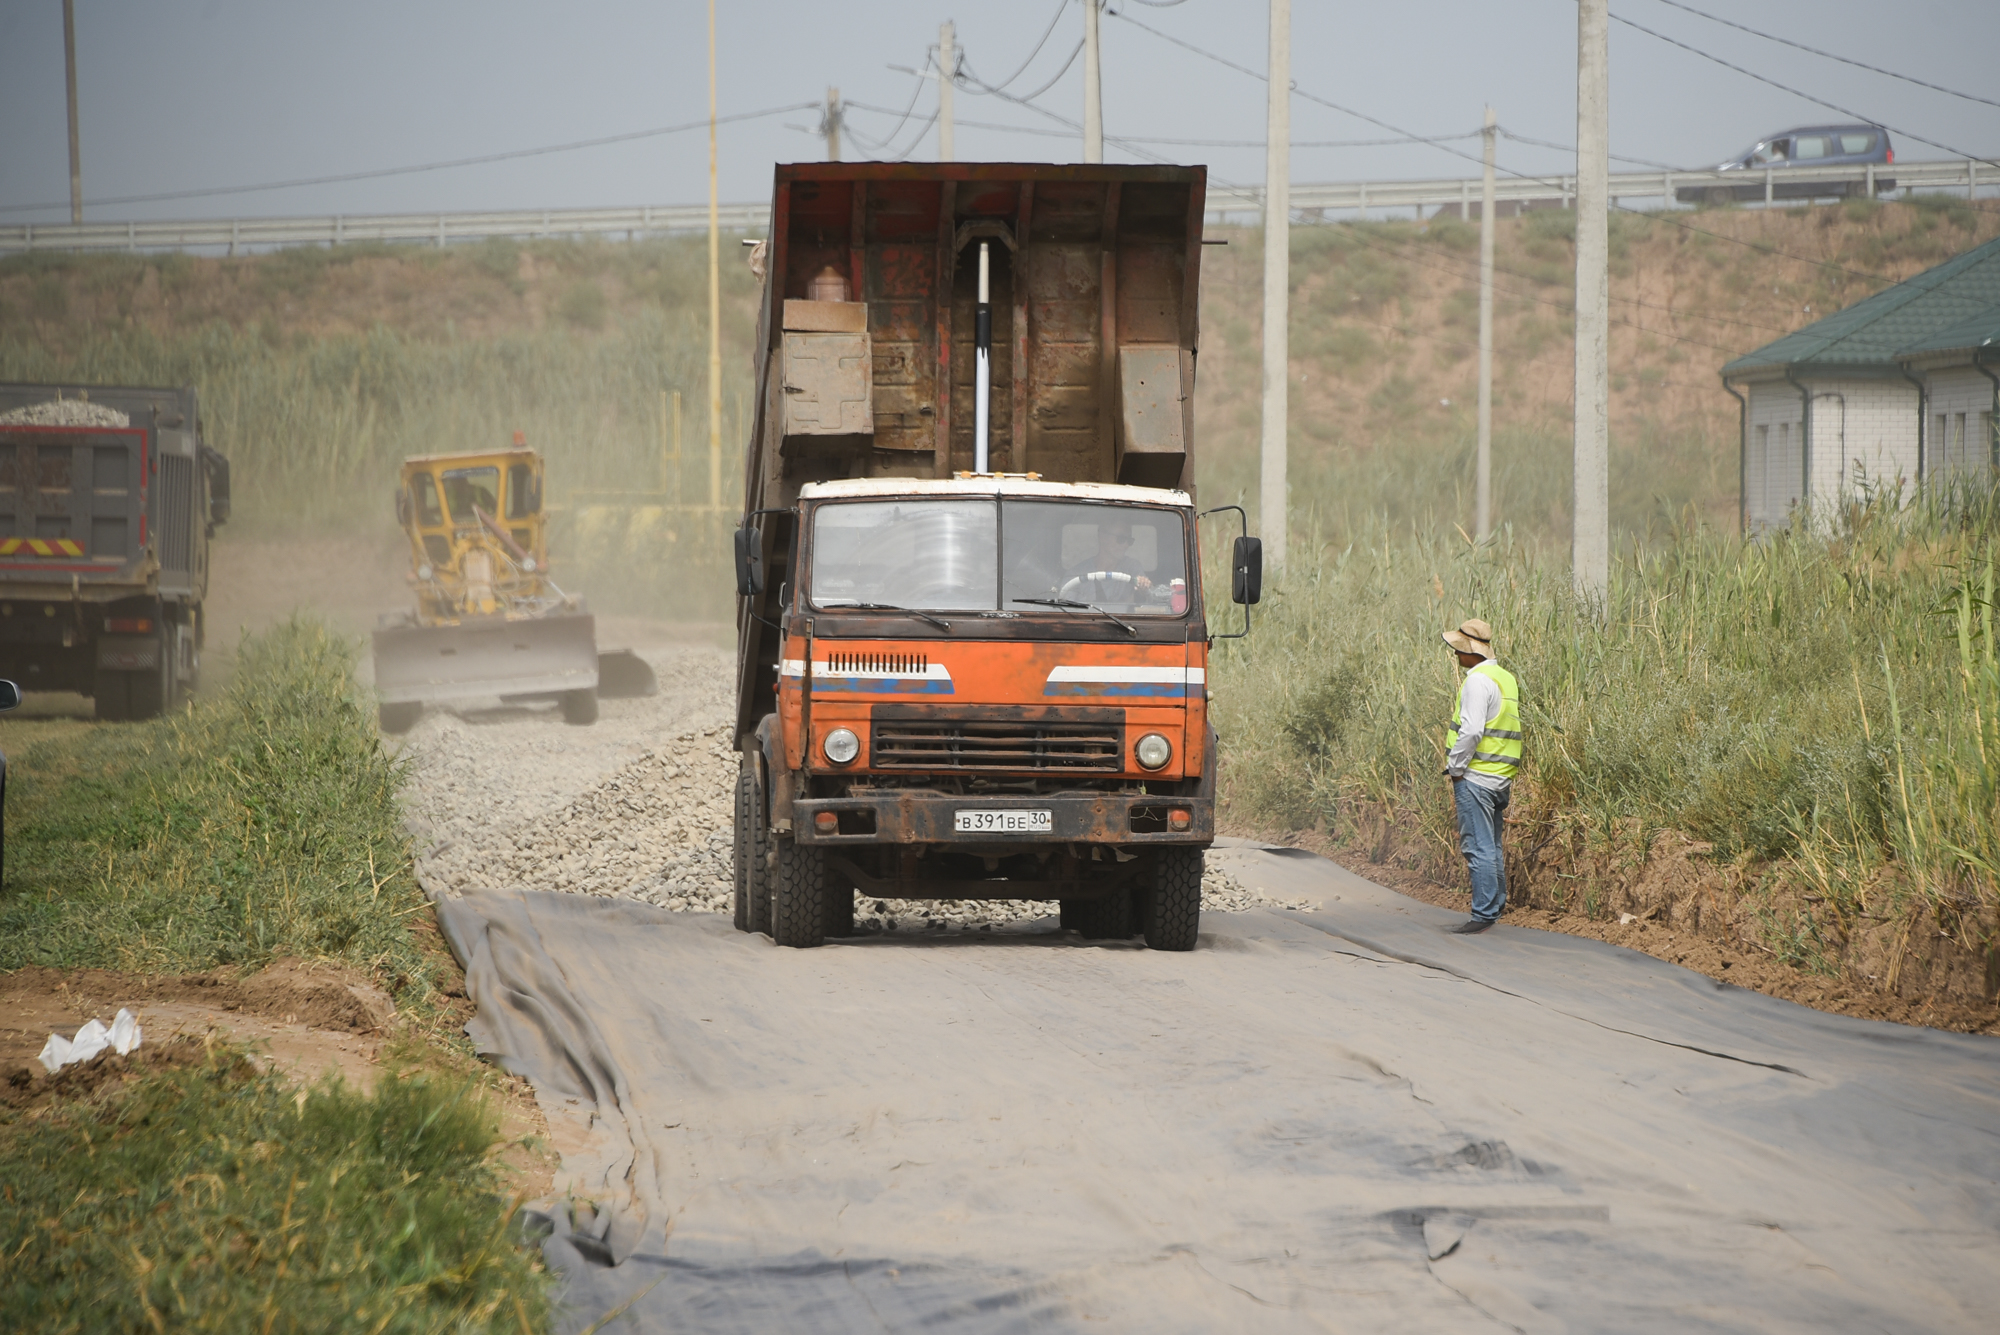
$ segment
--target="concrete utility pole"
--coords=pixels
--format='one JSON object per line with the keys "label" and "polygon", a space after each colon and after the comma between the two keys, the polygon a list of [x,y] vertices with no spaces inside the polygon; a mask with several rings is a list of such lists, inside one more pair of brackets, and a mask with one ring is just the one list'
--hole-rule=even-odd
{"label": "concrete utility pole", "polygon": [[72,224],[80,224],[82,220],[82,204],[79,125],[74,14],[74,0],[64,0],[63,7],[64,38],[65,42],[71,213]]}
{"label": "concrete utility pole", "polygon": [[1288,537],[1287,492],[1289,241],[1289,0],[1269,0],[1267,149],[1264,222],[1263,369],[1260,518],[1265,563],[1277,571],[1284,567]]}
{"label": "concrete utility pole", "polygon": [[836,162],[842,159],[841,137],[842,113],[840,93],[837,87],[830,86],[827,90],[825,109],[823,113],[822,132],[826,142],[826,160]]}
{"label": "concrete utility pole", "polygon": [[1608,590],[1608,323],[1608,0],[1579,0],[1578,53],[1574,438],[1573,571],[1575,592],[1595,605],[1601,603]]}
{"label": "concrete utility pole", "polygon": [[1083,159],[1085,163],[1101,163],[1103,159],[1103,143],[1100,64],[1100,25],[1099,0],[1084,0],[1085,19],[1084,120]]}
{"label": "concrete utility pole", "polygon": [[1491,536],[1491,429],[1493,328],[1492,324],[1495,218],[1495,162],[1496,116],[1490,105],[1485,111],[1483,133],[1478,346],[1477,447],[1475,533],[1481,543]]}
{"label": "concrete utility pole", "polygon": [[939,29],[939,85],[938,160],[942,162],[955,160],[954,145],[953,106],[954,79],[957,57],[955,42],[955,24],[947,20]]}
{"label": "concrete utility pole", "polygon": [[717,166],[717,94],[715,0],[708,0],[709,146],[709,410],[709,433],[711,464],[711,505],[720,505],[719,473],[722,429],[722,377],[720,317],[719,242],[719,204]]}

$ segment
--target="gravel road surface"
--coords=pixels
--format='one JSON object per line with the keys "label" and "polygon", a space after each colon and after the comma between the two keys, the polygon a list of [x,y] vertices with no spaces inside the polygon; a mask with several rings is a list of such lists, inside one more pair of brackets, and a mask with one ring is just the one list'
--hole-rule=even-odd
{"label": "gravel road surface", "polygon": [[[467,970],[480,1049],[533,1081],[564,1162],[545,1250],[564,1275],[562,1331],[578,1332],[630,1299],[616,1331],[1666,1331],[1991,1330],[2000,1288],[2000,1044],[1809,1011],[1592,940],[1503,927],[1475,939],[1444,934],[1456,915],[1404,898],[1313,857],[1241,846],[1223,850],[1199,949],[1174,956],[1062,934],[1044,906],[953,906],[814,951],[780,950],[717,914],[727,873],[726,653],[683,646],[654,654],[662,695],[606,705],[596,728],[572,729],[539,710],[430,716],[408,739],[415,818],[433,844],[420,869]],[[968,907],[990,913],[978,931],[947,930]]]}

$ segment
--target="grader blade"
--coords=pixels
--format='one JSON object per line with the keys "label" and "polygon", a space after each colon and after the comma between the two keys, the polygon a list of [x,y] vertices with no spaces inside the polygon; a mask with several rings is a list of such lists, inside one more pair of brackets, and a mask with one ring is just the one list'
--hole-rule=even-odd
{"label": "grader blade", "polygon": [[607,699],[650,697],[658,693],[657,677],[647,662],[631,650],[600,650],[597,655],[599,697]]}
{"label": "grader blade", "polygon": [[599,660],[595,644],[594,617],[585,613],[532,619],[388,628],[374,632],[375,684],[384,704],[431,703],[499,696],[513,697],[551,695],[595,690],[599,682]]}

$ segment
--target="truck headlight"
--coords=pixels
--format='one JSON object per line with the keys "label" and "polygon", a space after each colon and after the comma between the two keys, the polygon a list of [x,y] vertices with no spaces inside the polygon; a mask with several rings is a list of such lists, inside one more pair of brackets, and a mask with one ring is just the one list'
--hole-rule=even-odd
{"label": "truck headlight", "polygon": [[1135,748],[1135,754],[1141,766],[1150,770],[1156,770],[1165,766],[1172,757],[1173,749],[1168,739],[1157,733],[1148,733],[1139,740]]}
{"label": "truck headlight", "polygon": [[860,746],[857,734],[846,727],[837,727],[827,734],[823,743],[824,754],[828,760],[837,765],[849,765],[858,755]]}

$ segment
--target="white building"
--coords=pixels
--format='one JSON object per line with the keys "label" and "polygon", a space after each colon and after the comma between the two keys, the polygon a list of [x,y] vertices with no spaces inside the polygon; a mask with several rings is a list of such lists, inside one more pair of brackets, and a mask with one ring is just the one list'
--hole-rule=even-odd
{"label": "white building", "polygon": [[1986,477],[2000,458],[1994,432],[2000,429],[2000,240],[1992,241],[1728,363],[1721,371],[1725,386],[1741,402],[1741,520],[1747,534],[1785,525],[1799,505],[1827,511],[1865,488],[1900,487],[1908,492],[1937,477]]}

